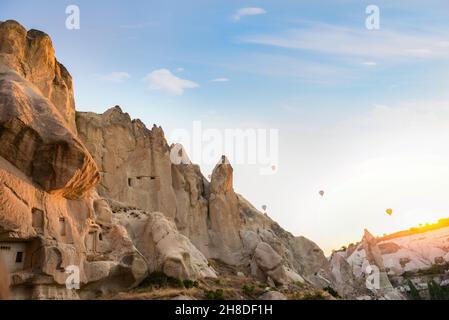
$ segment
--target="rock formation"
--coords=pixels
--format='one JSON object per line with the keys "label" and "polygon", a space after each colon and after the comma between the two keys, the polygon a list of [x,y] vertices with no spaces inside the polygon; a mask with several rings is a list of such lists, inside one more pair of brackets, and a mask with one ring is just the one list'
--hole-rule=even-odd
{"label": "rock formation", "polygon": [[[402,299],[407,296],[410,291],[409,281],[413,282],[423,298],[428,297],[428,282],[432,280],[444,286],[449,284],[449,275],[447,271],[449,267],[449,228],[447,224],[442,227],[429,230],[425,229],[421,232],[402,231],[392,235],[381,238],[376,238],[367,231],[360,243],[351,246],[347,249],[334,252],[330,260],[332,271],[338,283],[346,283],[351,285],[344,288],[340,288],[340,292],[345,291],[351,297],[368,296],[372,299]],[[379,288],[375,290],[367,290],[366,281],[368,266],[373,266],[379,271]]]}
{"label": "rock formation", "polygon": [[10,298],[9,289],[9,284],[10,286],[9,279],[9,275],[5,266],[2,258],[0,256],[0,300],[6,300]]}
{"label": "rock formation", "polygon": [[11,276],[11,290],[14,298],[37,299],[67,299],[95,297],[135,287],[151,272],[159,271],[178,279],[214,278],[218,275],[207,259],[219,260],[273,286],[282,286],[292,282],[307,283],[321,288],[337,286],[328,261],[320,248],[308,239],[291,235],[234,191],[232,167],[223,155],[212,174],[210,183],[202,174],[199,167],[187,161],[175,164],[172,160],[173,152],[181,152],[176,145],[169,146],[160,127],[146,128],[141,121],[132,119],[117,106],[101,114],[75,112],[71,74],[55,59],[52,41],[46,34],[35,30],[27,31],[15,21],[0,22],[0,189],[0,253]]}
{"label": "rock formation", "polygon": [[117,106],[101,114],[77,112],[76,119],[79,136],[89,150],[98,165],[102,178],[98,188],[99,195],[108,199],[114,199],[133,207],[140,208],[148,212],[159,211],[176,224],[177,229],[193,243],[206,258],[220,260],[230,265],[244,266],[249,274],[266,281],[270,280],[279,285],[292,281],[307,281],[321,287],[331,286],[333,281],[328,262],[320,248],[312,242],[302,237],[295,238],[268,217],[257,210],[246,200],[233,190],[233,169],[224,155],[213,170],[210,183],[202,174],[198,166],[189,162],[177,164],[171,161],[172,151],[181,149],[174,145],[169,146],[161,128],[154,126],[150,131],[138,120],[133,120]]}
{"label": "rock formation", "polygon": [[350,289],[343,288],[344,291],[353,296],[360,297],[364,296],[376,299],[401,300],[405,298],[400,292],[393,287],[387,274],[382,255],[375,237],[367,230],[365,230],[363,239],[358,245],[347,250],[347,252],[334,252],[331,258],[331,264],[333,272],[339,283],[345,283],[350,284]]}

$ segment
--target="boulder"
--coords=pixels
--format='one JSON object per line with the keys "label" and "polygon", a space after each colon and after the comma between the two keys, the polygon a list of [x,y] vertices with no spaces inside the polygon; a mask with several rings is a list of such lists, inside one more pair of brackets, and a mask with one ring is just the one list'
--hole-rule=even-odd
{"label": "boulder", "polygon": [[282,257],[268,244],[264,242],[260,242],[256,248],[254,253],[253,262],[253,268],[252,272],[254,276],[258,276],[262,273],[265,277],[264,280],[270,278],[274,281],[276,285],[281,285],[287,282],[287,277],[282,262]]}
{"label": "boulder", "polygon": [[268,291],[261,295],[258,299],[261,300],[287,300],[287,299],[284,294],[281,293],[277,291]]}
{"label": "boulder", "polygon": [[202,253],[194,246],[188,238],[178,232],[176,226],[161,213],[155,212],[149,213],[139,210],[135,210],[126,212],[122,209],[114,214],[120,219],[120,223],[125,226],[136,244],[139,251],[145,257],[150,272],[161,271],[167,275],[177,279],[183,280],[187,279],[194,280],[207,277],[216,278],[216,273]]}

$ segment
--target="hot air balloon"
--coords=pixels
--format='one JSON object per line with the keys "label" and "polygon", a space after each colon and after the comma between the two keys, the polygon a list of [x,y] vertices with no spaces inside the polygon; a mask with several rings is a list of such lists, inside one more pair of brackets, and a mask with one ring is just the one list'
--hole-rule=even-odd
{"label": "hot air balloon", "polygon": [[386,208],[386,213],[391,216],[393,213],[393,209],[389,208],[387,210]]}
{"label": "hot air balloon", "polygon": [[267,208],[267,206],[266,205],[262,205],[262,208],[265,212]]}
{"label": "hot air balloon", "polygon": [[321,191],[319,191],[320,196],[323,197],[325,193],[322,189]]}

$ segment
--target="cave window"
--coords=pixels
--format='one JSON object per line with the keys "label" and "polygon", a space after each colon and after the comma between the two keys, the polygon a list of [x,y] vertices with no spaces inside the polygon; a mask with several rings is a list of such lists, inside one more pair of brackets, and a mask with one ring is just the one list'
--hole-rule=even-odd
{"label": "cave window", "polygon": [[5,251],[9,251],[11,248],[12,247],[6,246],[0,246],[0,250]]}
{"label": "cave window", "polygon": [[60,234],[62,236],[66,236],[66,229],[65,218],[61,217],[62,218],[59,218]]}
{"label": "cave window", "polygon": [[16,258],[15,262],[18,263],[22,263],[23,259],[23,252],[18,252],[17,251]]}
{"label": "cave window", "polygon": [[102,233],[99,233],[99,240],[102,241],[103,239]]}
{"label": "cave window", "polygon": [[33,208],[32,211],[32,225],[36,232],[41,233],[43,232],[44,222],[44,214],[42,210],[35,208]]}
{"label": "cave window", "polygon": [[132,185],[132,179],[130,178],[128,178],[128,186],[131,187]]}

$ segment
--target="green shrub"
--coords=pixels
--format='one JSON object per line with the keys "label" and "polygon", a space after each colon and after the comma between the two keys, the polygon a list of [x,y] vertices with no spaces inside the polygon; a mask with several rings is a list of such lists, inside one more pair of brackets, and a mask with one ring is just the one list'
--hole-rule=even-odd
{"label": "green shrub", "polygon": [[170,286],[171,287],[183,288],[184,286],[183,281],[180,280],[166,275],[162,272],[154,272],[152,273],[151,273],[143,280],[139,286],[139,288],[154,287],[158,288]]}
{"label": "green shrub", "polygon": [[264,289],[270,286],[266,283],[260,283],[258,286],[259,288]]}
{"label": "green shrub", "polygon": [[327,292],[333,296],[333,297],[337,298],[341,298],[337,292],[336,290],[329,286],[327,288],[326,286],[323,290]]}
{"label": "green shrub", "polygon": [[428,282],[428,287],[429,295],[431,300],[449,300],[449,289],[448,287],[444,287],[440,285],[433,280],[432,280]]}
{"label": "green shrub", "polygon": [[224,292],[222,289],[218,289],[214,291],[205,291],[204,295],[207,300],[224,300]]}
{"label": "green shrub", "polygon": [[242,289],[244,293],[244,294],[252,296],[255,290],[255,286],[251,285],[249,286],[245,284],[242,288]]}
{"label": "green shrub", "polygon": [[422,300],[422,297],[421,297],[419,292],[416,287],[410,279],[409,280],[408,278],[407,283],[410,288],[409,296],[411,300]]}
{"label": "green shrub", "polygon": [[199,287],[199,283],[196,281],[188,280],[184,280],[183,282],[183,286],[188,289],[190,289],[194,287],[198,288]]}

